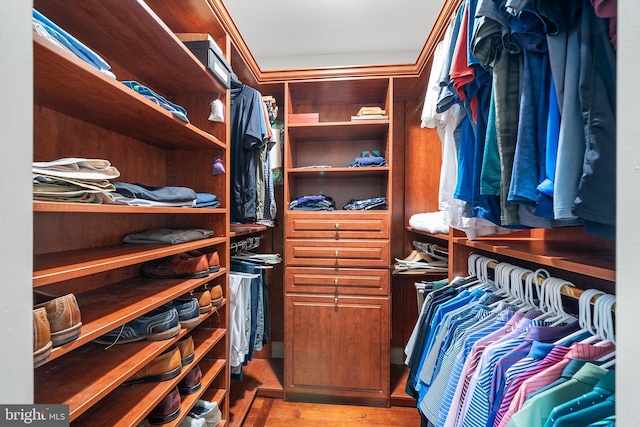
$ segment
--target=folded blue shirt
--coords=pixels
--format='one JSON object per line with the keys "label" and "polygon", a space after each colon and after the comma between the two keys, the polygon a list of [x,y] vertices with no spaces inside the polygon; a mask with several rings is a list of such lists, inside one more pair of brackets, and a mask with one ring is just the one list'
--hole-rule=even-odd
{"label": "folded blue shirt", "polygon": [[113,78],[116,77],[109,71],[111,67],[106,61],[86,46],[50,20],[41,13],[35,9],[33,9],[33,18],[46,30],[48,34],[62,45],[81,59]]}
{"label": "folded blue shirt", "polygon": [[188,123],[189,123],[186,114],[186,110],[181,106],[172,103],[145,86],[135,81],[122,81],[121,83],[168,111],[178,118]]}
{"label": "folded blue shirt", "polygon": [[373,156],[369,157],[359,157],[354,159],[354,161],[349,164],[348,167],[368,167],[383,166],[387,166],[387,163],[383,157],[376,157]]}

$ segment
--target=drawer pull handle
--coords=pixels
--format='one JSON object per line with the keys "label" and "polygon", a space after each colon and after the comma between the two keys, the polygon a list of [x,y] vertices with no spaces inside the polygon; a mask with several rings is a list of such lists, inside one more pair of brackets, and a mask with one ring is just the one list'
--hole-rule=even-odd
{"label": "drawer pull handle", "polygon": [[336,229],[339,229],[340,225],[339,223],[336,223],[335,226]]}
{"label": "drawer pull handle", "polygon": [[335,257],[338,257],[339,255],[339,251],[336,250],[335,253]]}
{"label": "drawer pull handle", "polygon": [[334,298],[334,302],[336,306],[338,303],[338,298],[337,296]]}
{"label": "drawer pull handle", "polygon": [[334,284],[337,285],[338,285],[339,281],[340,280],[336,278],[335,280],[334,278]]}

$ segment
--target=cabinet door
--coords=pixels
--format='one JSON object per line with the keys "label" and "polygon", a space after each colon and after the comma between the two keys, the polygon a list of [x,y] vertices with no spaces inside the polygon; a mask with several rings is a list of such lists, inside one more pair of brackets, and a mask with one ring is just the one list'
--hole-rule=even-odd
{"label": "cabinet door", "polygon": [[285,347],[285,391],[287,399],[315,400],[388,406],[390,365],[389,344],[389,298],[363,298],[344,296],[286,296]]}
{"label": "cabinet door", "polygon": [[287,266],[315,266],[322,267],[389,268],[389,240],[326,240],[322,239],[314,240],[305,240],[287,239],[285,247],[285,257]]}

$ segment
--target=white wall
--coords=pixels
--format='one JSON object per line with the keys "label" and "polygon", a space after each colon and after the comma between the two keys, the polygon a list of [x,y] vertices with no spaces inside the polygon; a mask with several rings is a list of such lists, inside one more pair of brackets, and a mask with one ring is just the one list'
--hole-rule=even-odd
{"label": "white wall", "polygon": [[0,403],[31,403],[33,399],[32,277],[32,194],[31,173],[33,129],[33,114],[31,8],[31,1],[9,1],[1,3],[0,12],[0,179],[4,188],[3,195],[0,199],[0,397]]}
{"label": "white wall", "polygon": [[637,333],[640,326],[640,247],[640,156],[639,127],[640,113],[640,88],[638,84],[638,70],[640,70],[640,57],[638,53],[638,43],[640,39],[640,3],[636,0],[618,0],[618,35],[617,124],[618,157],[617,164],[617,283],[616,292],[617,356],[616,397],[618,426],[631,427],[640,425],[638,418],[638,398],[640,394],[640,338]]}

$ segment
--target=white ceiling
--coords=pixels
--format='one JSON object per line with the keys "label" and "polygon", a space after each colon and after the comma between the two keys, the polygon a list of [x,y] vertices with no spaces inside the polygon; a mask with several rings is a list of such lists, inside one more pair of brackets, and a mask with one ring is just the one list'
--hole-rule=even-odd
{"label": "white ceiling", "polygon": [[445,0],[228,0],[222,0],[261,70],[267,71],[333,67],[379,65],[414,64],[442,7]]}

